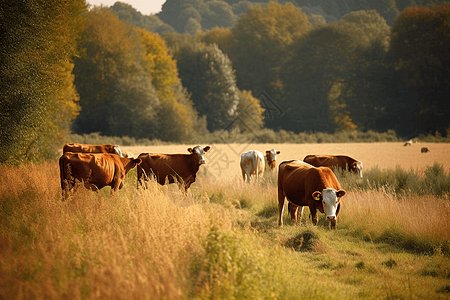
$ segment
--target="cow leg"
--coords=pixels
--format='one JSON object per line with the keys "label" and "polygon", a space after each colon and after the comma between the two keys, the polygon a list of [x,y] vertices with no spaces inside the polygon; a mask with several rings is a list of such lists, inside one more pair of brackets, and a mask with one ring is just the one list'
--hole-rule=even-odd
{"label": "cow leg", "polygon": [[245,182],[246,180],[246,174],[244,170],[242,170],[243,181]]}
{"label": "cow leg", "polygon": [[301,225],[301,221],[304,208],[303,206],[298,206],[293,204],[289,202],[288,207],[291,214],[291,217],[295,225]]}
{"label": "cow leg", "polygon": [[285,197],[283,193],[279,191],[278,192],[278,200],[279,218],[279,226],[283,226],[283,222],[282,215],[284,208],[284,199]]}
{"label": "cow leg", "polygon": [[318,215],[315,207],[313,207],[309,206],[312,220],[314,226],[316,226],[318,222]]}
{"label": "cow leg", "polygon": [[298,206],[294,205],[290,202],[288,202],[288,210],[291,216],[291,218],[295,225],[297,225],[297,218]]}

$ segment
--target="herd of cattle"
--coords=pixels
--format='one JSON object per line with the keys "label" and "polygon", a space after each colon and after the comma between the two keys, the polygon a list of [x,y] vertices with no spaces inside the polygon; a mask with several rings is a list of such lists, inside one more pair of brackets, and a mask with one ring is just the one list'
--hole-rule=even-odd
{"label": "herd of cattle", "polygon": [[[195,180],[200,166],[206,163],[205,154],[212,148],[208,146],[204,147],[198,146],[187,149],[190,154],[171,154],[141,153],[136,159],[121,151],[120,146],[108,145],[86,145],[73,143],[64,145],[62,155],[59,161],[61,186],[64,199],[68,197],[75,187],[77,182],[82,182],[86,188],[95,191],[107,186],[111,186],[111,193],[116,192],[123,187],[125,177],[130,170],[137,166],[137,186],[145,188],[148,181],[154,179],[161,185],[168,183],[177,183],[185,192]],[[302,160],[289,160],[280,162],[278,172],[278,194],[279,226],[283,225],[282,215],[284,208],[285,197],[288,201],[288,209],[294,224],[300,224],[304,206],[309,206],[314,226],[318,221],[317,210],[325,214],[333,229],[335,228],[342,198],[346,193],[341,187],[333,171],[336,168],[351,171],[362,177],[362,163],[348,156],[322,155],[308,155]],[[276,155],[281,153],[273,149],[265,152],[265,157],[260,151],[252,150],[242,153],[240,164],[244,181],[257,180],[263,175],[267,161],[270,171],[274,171],[276,167]]]}

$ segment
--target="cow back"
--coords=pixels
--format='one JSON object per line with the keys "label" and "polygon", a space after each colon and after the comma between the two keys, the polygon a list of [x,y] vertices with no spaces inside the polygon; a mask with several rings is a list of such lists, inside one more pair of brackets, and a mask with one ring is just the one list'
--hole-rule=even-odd
{"label": "cow back", "polygon": [[311,196],[313,192],[322,190],[328,188],[333,188],[337,190],[342,189],[336,177],[330,168],[326,167],[315,167],[305,162],[295,161],[286,161],[281,163],[279,167],[278,184],[279,192],[282,191],[289,201],[290,201],[297,205],[304,206],[308,205],[308,201],[312,200]]}
{"label": "cow back", "polygon": [[353,166],[353,165],[356,161],[356,160],[350,157],[342,155],[308,155],[304,158],[304,162],[306,162],[316,167],[318,167],[323,166],[332,168],[334,167],[338,167],[345,170],[346,169],[350,170]]}
{"label": "cow back", "polygon": [[190,159],[191,154],[162,154],[142,153],[137,157],[143,160],[138,170],[138,178],[154,175],[159,183],[163,185],[167,179],[170,183],[174,183],[176,178],[185,182],[193,180],[195,181],[196,174],[200,166],[194,163],[196,162]]}

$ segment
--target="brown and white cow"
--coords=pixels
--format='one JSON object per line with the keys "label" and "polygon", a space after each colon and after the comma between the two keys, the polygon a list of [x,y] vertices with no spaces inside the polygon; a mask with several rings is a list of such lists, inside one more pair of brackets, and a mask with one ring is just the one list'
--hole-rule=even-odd
{"label": "brown and white cow", "polygon": [[271,149],[266,151],[266,158],[269,166],[272,171],[276,168],[276,155],[280,154],[280,151],[276,151],[275,149]]}
{"label": "brown and white cow", "polygon": [[284,208],[284,201],[286,197],[289,202],[288,206],[291,217],[295,224],[300,224],[304,206],[308,206],[311,212],[313,225],[317,225],[318,219],[317,210],[326,214],[327,220],[331,222],[331,228],[335,229],[337,221],[337,216],[339,212],[341,203],[341,199],[345,194],[331,169],[327,167],[316,167],[298,160],[291,160],[289,161],[284,161],[279,165],[278,186],[279,226],[283,225],[282,215]]}
{"label": "brown and white cow", "polygon": [[128,172],[137,165],[141,163],[141,159],[123,158],[115,154],[105,153],[80,153],[66,152],[59,158],[60,175],[61,185],[63,196],[67,197],[69,192],[74,188],[76,181],[83,182],[85,187],[94,191],[101,189],[106,186],[111,186],[111,193],[115,192],[122,188],[125,177]]}
{"label": "brown and white cow", "polygon": [[241,154],[241,158],[240,165],[244,182],[246,181],[249,182],[252,175],[258,180],[259,178],[263,176],[264,172],[265,162],[263,154],[259,151],[255,150],[250,150]]}
{"label": "brown and white cow", "polygon": [[160,185],[164,185],[168,180],[168,183],[178,183],[180,188],[184,187],[186,191],[195,180],[200,166],[201,165],[206,163],[204,154],[210,150],[210,145],[203,148],[200,145],[193,148],[188,148],[189,154],[165,154],[143,153],[138,156],[142,161],[137,170],[138,186],[144,186],[144,182],[148,181],[150,177],[154,176]]}
{"label": "brown and white cow", "polygon": [[106,145],[92,145],[73,143],[69,143],[64,145],[63,149],[63,153],[67,152],[86,153],[109,153],[116,154],[122,157],[124,157],[120,147],[116,145],[104,144]]}
{"label": "brown and white cow", "polygon": [[348,170],[360,175],[361,179],[363,176],[362,174],[363,166],[362,162],[356,160],[348,156],[342,155],[308,155],[302,160],[305,162],[317,167],[323,166],[332,168],[340,168],[343,170]]}

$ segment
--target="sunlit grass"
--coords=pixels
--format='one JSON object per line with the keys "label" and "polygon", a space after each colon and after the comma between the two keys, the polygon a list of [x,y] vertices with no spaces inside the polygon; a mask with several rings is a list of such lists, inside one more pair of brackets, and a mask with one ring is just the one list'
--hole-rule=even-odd
{"label": "sunlit grass", "polygon": [[447,200],[433,196],[397,196],[381,189],[349,190],[343,201],[336,230],[330,230],[322,213],[317,227],[312,225],[306,207],[302,226],[294,226],[284,211],[285,227],[278,228],[276,173],[266,173],[260,182],[248,184],[240,180],[215,181],[201,176],[185,195],[174,185],[163,187],[151,181],[147,189],[136,189],[135,169],[128,174],[125,187],[112,197],[108,188],[93,193],[81,187],[69,201],[61,201],[58,164],[51,162],[20,168],[0,166],[0,296],[5,299],[297,299],[444,299],[450,295],[449,226],[450,207]]}

